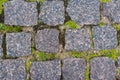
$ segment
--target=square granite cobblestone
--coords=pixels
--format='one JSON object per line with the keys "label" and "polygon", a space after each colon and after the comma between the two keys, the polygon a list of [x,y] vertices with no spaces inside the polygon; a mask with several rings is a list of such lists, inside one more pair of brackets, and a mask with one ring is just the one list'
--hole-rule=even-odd
{"label": "square granite cobblestone", "polygon": [[118,44],[117,37],[117,31],[111,26],[105,26],[101,27],[97,26],[94,26],[92,30],[93,37],[94,47],[95,50],[109,49],[116,48]]}
{"label": "square granite cobblestone", "polygon": [[105,16],[109,18],[111,22],[116,23],[120,23],[120,0],[111,0],[110,2],[106,3],[103,4],[104,13],[104,17]]}
{"label": "square granite cobblestone", "polygon": [[59,50],[59,31],[55,29],[45,29],[37,31],[37,33],[35,37],[35,42],[36,48],[39,52],[40,51],[51,53],[57,53]]}
{"label": "square granite cobblestone", "polygon": [[12,57],[16,57],[27,56],[31,54],[31,33],[28,33],[23,32],[19,33],[7,33],[6,36],[6,42],[7,52],[7,56]]}
{"label": "square granite cobblestone", "polygon": [[0,59],[3,55],[3,47],[2,49],[3,41],[3,35],[0,35]]}
{"label": "square granite cobblestone", "polygon": [[9,60],[0,60],[0,80],[26,80],[26,76],[27,76],[25,68],[25,60],[13,60],[7,59]]}
{"label": "square granite cobblestone", "polygon": [[64,18],[65,13],[64,15],[65,12],[64,7],[64,2],[62,1],[46,1],[41,5],[40,10],[39,19],[44,23],[51,26],[56,26],[57,25],[64,24],[65,16]]}
{"label": "square granite cobblestone", "polygon": [[53,61],[39,62],[33,62],[31,67],[30,70],[31,80],[60,80],[61,74],[61,65],[59,60],[53,60]]}
{"label": "square granite cobblestone", "polygon": [[37,25],[37,18],[38,14],[37,10],[36,6],[37,8],[37,3],[33,2],[26,2],[23,0],[12,0],[14,1],[9,1],[4,4],[4,23],[10,25],[26,26],[30,26]]}
{"label": "square granite cobblestone", "polygon": [[115,65],[115,61],[113,61],[113,60],[106,57],[100,57],[96,58],[93,58],[90,64],[91,68],[90,75],[90,80],[116,80],[116,76],[115,78],[116,75],[116,73],[115,69],[116,69]]}
{"label": "square granite cobblestone", "polygon": [[62,72],[63,80],[85,80],[85,73],[86,69],[85,71],[86,67],[86,63],[85,59],[78,59],[74,58],[71,58],[63,60]]}
{"label": "square granite cobblestone", "polygon": [[69,16],[70,16],[72,20],[76,22],[80,25],[92,25],[90,24],[94,25],[98,24],[100,20],[100,0],[69,0],[68,3],[67,8],[67,12]]}
{"label": "square granite cobblestone", "polygon": [[73,29],[75,30],[71,29],[68,29],[65,34],[65,49],[68,51],[83,51],[90,50],[90,39],[89,34],[86,29]]}

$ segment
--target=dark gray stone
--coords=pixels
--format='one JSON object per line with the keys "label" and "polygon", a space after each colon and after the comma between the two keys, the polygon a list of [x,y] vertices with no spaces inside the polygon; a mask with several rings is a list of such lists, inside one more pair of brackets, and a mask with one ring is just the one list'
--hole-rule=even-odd
{"label": "dark gray stone", "polygon": [[31,34],[29,33],[22,32],[20,33],[7,33],[6,36],[6,41],[7,51],[7,55],[11,57],[17,57],[26,56],[31,54]]}
{"label": "dark gray stone", "polygon": [[26,26],[32,26],[37,24],[37,19],[38,13],[36,7],[37,7],[37,3],[33,2],[26,2],[23,0],[12,0],[14,1],[9,1],[4,4],[4,23],[10,25]]}
{"label": "dark gray stone", "polygon": [[86,61],[83,59],[69,58],[71,59],[67,59],[63,60],[62,75],[63,73],[63,80],[85,80],[85,75]]}
{"label": "dark gray stone", "polygon": [[114,23],[120,23],[120,0],[112,0],[108,3],[104,3],[103,6],[104,12],[104,16],[109,17],[110,20]]}
{"label": "dark gray stone", "polygon": [[30,70],[31,80],[60,80],[61,74],[61,65],[59,60],[53,60],[53,61],[39,62],[33,62],[31,67]]}
{"label": "dark gray stone", "polygon": [[100,0],[70,0],[68,3],[67,10],[68,14],[71,18],[72,20],[76,22],[80,25],[89,25],[94,24],[94,25],[99,23],[100,19]]}
{"label": "dark gray stone", "polygon": [[[118,66],[115,68],[120,71],[120,55],[118,58],[117,64],[118,62]],[[116,74],[117,79],[120,80],[120,72]]]}
{"label": "dark gray stone", "polygon": [[39,19],[44,23],[51,26],[55,26],[60,24],[64,24],[65,16],[64,18],[65,13],[64,15],[65,10],[64,9],[64,5],[63,1],[46,1],[41,5],[40,10],[41,11],[39,15]]}
{"label": "dark gray stone", "polygon": [[3,50],[2,46],[3,42],[3,35],[0,35],[0,59],[3,55]]}
{"label": "dark gray stone", "polygon": [[35,37],[36,50],[37,49],[39,51],[47,52],[50,53],[48,52],[53,53],[55,53],[59,51],[59,31],[55,29],[43,29],[45,30],[41,30],[37,31],[37,33]]}
{"label": "dark gray stone", "polygon": [[112,60],[106,57],[99,57],[97,58],[93,58],[91,64],[90,62],[91,68],[91,72],[90,73],[91,75],[90,76],[91,80],[116,80],[115,75],[116,75],[115,71],[116,73],[115,68],[116,70],[115,64],[116,63]]}
{"label": "dark gray stone", "polygon": [[8,59],[10,60],[0,60],[0,80],[26,80],[26,76],[27,76],[25,68],[25,61],[23,60],[12,60]]}
{"label": "dark gray stone", "polygon": [[104,26],[102,27],[94,26],[92,30],[93,37],[94,47],[95,50],[109,49],[116,48],[118,44],[117,37],[117,31],[111,26]]}
{"label": "dark gray stone", "polygon": [[89,34],[88,34],[86,29],[69,29],[66,31],[65,38],[65,49],[69,51],[73,50],[74,51],[85,51],[90,49],[90,41]]}

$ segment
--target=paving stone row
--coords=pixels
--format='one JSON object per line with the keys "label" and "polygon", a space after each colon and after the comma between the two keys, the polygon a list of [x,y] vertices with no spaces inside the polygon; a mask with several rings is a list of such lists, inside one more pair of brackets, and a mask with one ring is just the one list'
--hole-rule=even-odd
{"label": "paving stone row", "polygon": [[[85,80],[85,76],[86,68],[87,63],[86,63],[85,59],[81,58],[68,58],[63,60],[62,65],[60,61],[61,60],[54,59],[56,60],[48,61],[39,62],[35,61],[31,63],[33,64],[30,66],[30,76],[31,80],[61,80],[61,76],[62,76],[62,80]],[[90,80],[116,80],[116,70],[115,61],[107,57],[95,57],[97,58],[93,58],[90,63]],[[27,76],[27,74],[25,68],[25,64],[26,60],[22,59],[9,59],[5,60],[0,60],[0,80],[26,80]],[[119,57],[118,63],[120,63],[120,59]]]}
{"label": "paving stone row", "polygon": [[[26,2],[23,0],[11,0],[13,1],[9,1],[4,4],[4,23],[10,25],[28,26],[32,26],[37,25],[37,21],[38,19],[42,22],[48,25],[52,26],[56,26],[62,24],[64,24],[65,16],[65,10],[64,1],[60,0],[45,0],[41,6],[40,5],[39,11],[40,9],[40,14],[38,14],[37,7],[37,3],[33,2]],[[67,8],[66,10],[71,19],[80,25],[97,25],[99,23],[100,19],[100,0],[69,0],[68,3]],[[111,2],[107,3],[106,2],[103,6],[104,12],[103,14],[111,20],[111,22],[116,23],[120,23],[120,3],[119,5],[120,1],[118,0],[111,0]]]}
{"label": "paving stone row", "polygon": [[[18,57],[27,56],[31,54],[31,33],[24,32],[21,32],[17,33],[6,33],[6,48],[7,56],[10,57]],[[92,29],[92,34],[91,36],[93,37],[94,49],[97,50],[109,49],[116,48],[118,44],[117,37],[117,31],[111,26],[105,26],[101,27],[97,26],[94,26]],[[90,40],[90,35],[87,29],[67,29],[65,33],[65,50],[68,51],[89,51],[91,47]],[[41,29],[43,30],[38,30],[35,36],[35,44],[36,50],[49,53],[58,53],[59,51],[59,30],[55,29]],[[3,54],[2,41],[3,43],[3,37],[1,34],[0,39],[0,54],[1,58]]]}

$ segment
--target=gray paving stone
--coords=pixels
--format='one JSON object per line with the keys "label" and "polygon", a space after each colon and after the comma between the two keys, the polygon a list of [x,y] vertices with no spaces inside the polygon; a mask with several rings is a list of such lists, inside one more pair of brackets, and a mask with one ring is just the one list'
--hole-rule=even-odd
{"label": "gray paving stone", "polygon": [[71,18],[72,20],[76,22],[80,25],[89,25],[94,24],[95,25],[99,23],[100,19],[100,8],[99,10],[100,6],[100,0],[70,0],[68,3],[67,10],[68,14]]}
{"label": "gray paving stone", "polygon": [[71,29],[68,29],[65,34],[65,49],[68,51],[72,51],[70,50],[77,51],[83,51],[91,49],[90,48],[90,40],[89,35],[86,29],[73,29],[75,30]]}
{"label": "gray paving stone", "polygon": [[103,4],[104,14],[107,18],[108,16],[110,20],[114,23],[120,23],[120,14],[119,16],[120,12],[120,0],[112,0],[108,3],[105,3]]}
{"label": "gray paving stone", "polygon": [[2,46],[3,42],[3,35],[0,35],[0,59],[3,55],[3,50]]}
{"label": "gray paving stone", "polygon": [[25,61],[23,60],[12,60],[8,59],[10,60],[0,60],[0,80],[26,80],[26,76],[27,76],[25,69]]}
{"label": "gray paving stone", "polygon": [[99,57],[97,58],[93,58],[91,64],[90,62],[91,68],[91,74],[90,72],[91,75],[90,76],[91,80],[116,80],[115,75],[115,68],[116,70],[115,66],[115,62],[112,60],[106,57]]}
{"label": "gray paving stone", "polygon": [[37,3],[33,2],[26,2],[23,0],[12,0],[14,1],[9,1],[4,4],[4,23],[10,25],[26,26],[32,26],[37,24],[37,19],[38,13],[36,7],[37,7]]}
{"label": "gray paving stone", "polygon": [[58,60],[53,60],[53,61],[39,62],[33,62],[31,67],[30,70],[31,80],[60,80],[61,74],[61,68],[60,61]]}
{"label": "gray paving stone", "polygon": [[35,37],[35,40],[36,48],[39,52],[40,51],[51,53],[55,53],[59,51],[59,31],[55,29],[43,29],[45,30],[41,30],[37,31],[37,33]]}
{"label": "gray paving stone", "polygon": [[64,9],[64,5],[63,1],[46,1],[41,5],[40,10],[39,19],[44,23],[51,26],[55,26],[60,24],[64,24],[65,16],[64,18],[65,13],[64,15],[65,10]]}
{"label": "gray paving stone", "polygon": [[17,57],[26,56],[31,54],[31,34],[29,33],[22,32],[20,33],[7,33],[6,36],[6,41],[7,51],[7,55],[10,57]]}
{"label": "gray paving stone", "polygon": [[116,48],[118,44],[117,37],[117,31],[111,26],[104,26],[102,27],[94,26],[92,30],[93,37],[94,47],[95,50],[109,49]]}
{"label": "gray paving stone", "polygon": [[[120,70],[120,55],[118,58],[117,64],[118,62],[118,66],[116,68]],[[120,73],[118,74],[116,74],[117,79],[120,80]]]}
{"label": "gray paving stone", "polygon": [[85,75],[86,61],[83,59],[70,58],[68,59],[63,60],[62,75],[63,73],[63,80],[85,80]]}

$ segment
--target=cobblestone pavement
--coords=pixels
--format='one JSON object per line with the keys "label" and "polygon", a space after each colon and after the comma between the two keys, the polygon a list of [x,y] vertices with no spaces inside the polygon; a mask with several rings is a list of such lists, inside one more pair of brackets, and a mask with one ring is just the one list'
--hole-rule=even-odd
{"label": "cobblestone pavement", "polygon": [[[3,11],[0,15],[0,19],[4,20],[3,22],[0,20],[0,80],[120,80],[120,0],[112,0],[109,2],[105,2],[103,3],[98,0],[39,0],[32,0],[7,0],[3,5]],[[70,21],[75,22],[70,24],[70,26],[78,26],[78,28],[72,29],[66,26],[66,22]],[[106,18],[110,23],[106,23],[106,21],[101,21]],[[22,29],[18,32],[17,29]],[[7,28],[3,28],[6,26]],[[8,29],[10,30],[7,32]]]}

